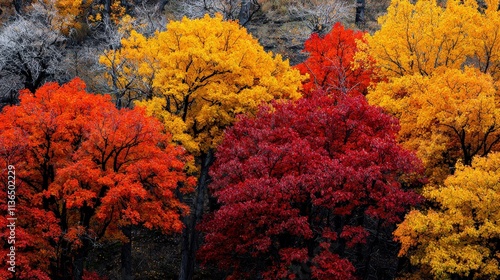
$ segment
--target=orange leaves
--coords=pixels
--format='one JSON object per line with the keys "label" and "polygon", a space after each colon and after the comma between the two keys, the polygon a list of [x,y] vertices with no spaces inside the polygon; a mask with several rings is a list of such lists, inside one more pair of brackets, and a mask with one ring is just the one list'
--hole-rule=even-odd
{"label": "orange leaves", "polygon": [[[25,206],[23,219],[30,221],[29,213],[40,213],[47,217],[46,222],[20,225],[28,233],[27,238],[44,234],[45,230],[40,226],[50,224],[50,228],[56,230],[49,235],[45,234],[46,243],[63,236],[66,242],[57,246],[68,246],[59,252],[57,258],[69,258],[78,250],[88,251],[86,238],[97,241],[102,237],[123,239],[119,228],[129,225],[144,225],[148,228],[157,228],[167,233],[182,230],[180,217],[187,212],[186,207],[178,201],[174,194],[179,185],[184,185],[184,193],[194,186],[196,180],[185,175],[186,162],[192,160],[182,148],[169,144],[169,136],[162,134],[163,125],[151,117],[145,116],[143,110],[117,110],[108,97],[86,93],[84,83],[77,79],[65,85],[47,84],[33,94],[26,91],[21,94],[21,102],[19,106],[5,108],[0,117],[0,141],[6,144],[2,150],[1,165],[14,164],[19,172],[19,201]],[[22,253],[33,258],[42,250],[36,246]],[[54,254],[42,260],[48,265],[56,259]]]}
{"label": "orange leaves", "polygon": [[369,86],[372,73],[371,62],[365,63],[361,61],[357,61],[355,57],[358,51],[357,41],[364,41],[362,32],[346,29],[338,22],[329,33],[322,37],[317,34],[313,34],[305,43],[304,52],[308,52],[309,56],[307,60],[296,66],[302,74],[308,74],[309,78],[304,84],[304,90],[306,93],[319,89],[333,92],[336,94],[366,94],[367,87]]}
{"label": "orange leaves", "polygon": [[363,46],[365,55],[371,56],[376,59],[377,72],[383,80],[368,93],[367,97],[372,104],[379,105],[400,119],[401,127],[399,140],[408,148],[416,150],[426,166],[428,175],[433,182],[442,182],[448,176],[456,161],[460,159],[466,164],[470,164],[475,155],[483,156],[499,148],[498,144],[500,127],[498,125],[500,103],[497,94],[500,51],[499,42],[495,39],[499,33],[498,25],[493,23],[500,19],[496,4],[491,2],[486,10],[479,9],[475,1],[448,1],[445,7],[439,6],[436,1],[418,1],[414,4],[406,0],[394,0],[388,10],[388,14],[380,19],[381,29],[372,36],[366,36],[367,45]]}
{"label": "orange leaves", "polygon": [[431,185],[424,188],[423,195],[432,202],[432,208],[411,211],[393,234],[402,244],[400,255],[408,255],[413,265],[420,265],[422,277],[432,277],[441,279],[462,277],[473,278],[499,278],[497,245],[489,240],[497,235],[496,217],[495,190],[497,184],[498,156],[494,153],[500,149],[500,102],[498,90],[500,53],[498,1],[486,1],[486,7],[478,6],[478,1],[448,0],[445,5],[438,5],[438,1],[419,1],[393,0],[387,14],[380,19],[381,29],[368,38],[363,53],[376,58],[377,73],[384,80],[371,90],[367,96],[371,103],[379,105],[400,119],[401,128],[399,139],[406,147],[416,151],[418,155],[424,162]]}

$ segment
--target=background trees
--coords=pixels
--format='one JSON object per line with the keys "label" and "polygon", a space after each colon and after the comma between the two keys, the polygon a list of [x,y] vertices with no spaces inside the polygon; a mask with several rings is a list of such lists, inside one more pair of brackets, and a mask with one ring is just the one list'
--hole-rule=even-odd
{"label": "background trees", "polygon": [[[353,97],[341,95],[335,96],[317,92],[312,97],[292,103],[275,102],[272,109],[263,107],[255,118],[243,117],[228,131],[218,150],[212,172],[213,182],[210,187],[221,207],[203,221],[202,228],[206,234],[205,243],[200,251],[200,257],[206,262],[215,264],[233,277],[241,279],[261,277],[268,279],[286,278],[313,279],[353,279],[356,275],[366,277],[382,271],[375,260],[384,229],[401,220],[407,206],[413,205],[419,201],[419,196],[405,189],[410,187],[419,171],[419,163],[415,156],[398,146],[395,137],[398,128],[396,120],[384,114],[377,108],[368,105],[363,96]],[[385,267],[388,278],[391,267]]]}
{"label": "background trees", "polygon": [[59,33],[47,27],[43,19],[41,20],[34,17],[20,18],[6,25],[0,32],[0,107],[10,104],[16,104],[18,101],[18,91],[25,88],[33,92],[47,81],[56,80],[63,80],[67,79],[62,62],[64,55],[63,45],[65,41],[64,37]]}
{"label": "background trees", "polygon": [[[18,198],[20,220],[19,252],[26,260],[19,262],[20,278],[38,277],[54,279],[81,279],[87,254],[95,244],[108,241],[120,241],[130,247],[128,228],[133,225],[159,229],[165,233],[182,231],[181,215],[188,213],[188,208],[176,199],[176,192],[187,192],[194,186],[195,180],[186,176],[183,169],[189,159],[182,148],[170,145],[168,136],[161,133],[162,125],[151,117],[146,117],[141,110],[117,110],[106,96],[88,94],[84,90],[85,85],[78,79],[64,85],[48,84],[33,93],[24,90],[19,106],[7,107],[1,115],[0,140],[2,144],[2,169],[10,164],[16,167]],[[43,241],[38,244],[29,245],[41,237]],[[1,207],[7,207],[4,200]]]}

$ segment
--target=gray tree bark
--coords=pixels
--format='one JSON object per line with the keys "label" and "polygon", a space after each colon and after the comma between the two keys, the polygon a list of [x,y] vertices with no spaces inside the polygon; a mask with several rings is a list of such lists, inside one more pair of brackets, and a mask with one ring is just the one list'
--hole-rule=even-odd
{"label": "gray tree bark", "polygon": [[366,21],[365,16],[365,11],[366,1],[364,0],[356,0],[356,11],[355,24],[359,27],[364,27],[364,25]]}
{"label": "gray tree bark", "polygon": [[201,165],[200,175],[197,188],[196,188],[194,201],[191,208],[191,214],[189,217],[185,217],[183,221],[185,226],[182,234],[181,257],[181,264],[179,276],[179,280],[189,280],[193,279],[196,261],[195,256],[199,246],[198,242],[199,236],[198,232],[196,230],[196,226],[203,216],[204,202],[208,201],[207,196],[207,190],[209,179],[208,171],[213,161],[213,151],[209,150],[208,152],[201,155]]}

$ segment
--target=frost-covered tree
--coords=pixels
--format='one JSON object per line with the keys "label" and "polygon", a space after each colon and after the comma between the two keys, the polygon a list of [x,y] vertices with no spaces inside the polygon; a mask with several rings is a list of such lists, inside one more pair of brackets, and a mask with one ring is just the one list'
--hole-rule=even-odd
{"label": "frost-covered tree", "polygon": [[46,26],[41,19],[35,16],[25,17],[21,17],[6,25],[0,32],[0,106],[17,103],[18,90],[26,88],[33,92],[47,81],[58,80],[64,80],[66,75],[64,68],[61,64],[63,58],[65,38],[60,34]]}

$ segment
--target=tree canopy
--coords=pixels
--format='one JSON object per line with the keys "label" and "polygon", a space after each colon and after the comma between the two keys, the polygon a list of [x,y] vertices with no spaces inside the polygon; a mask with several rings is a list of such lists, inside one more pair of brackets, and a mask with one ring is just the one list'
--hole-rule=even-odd
{"label": "tree canopy", "polygon": [[427,186],[422,194],[436,206],[429,209],[411,211],[395,232],[395,236],[402,244],[400,255],[408,255],[412,264],[421,266],[420,277],[432,277],[442,279],[447,279],[455,277],[471,278],[496,278],[500,275],[499,262],[499,251],[496,245],[500,236],[500,230],[498,222],[500,218],[500,213],[498,204],[500,200],[500,155],[495,152],[486,157],[476,157],[473,161],[471,166],[466,166],[461,163],[457,164],[457,168],[455,174],[447,178],[442,186]]}
{"label": "tree canopy", "polygon": [[[356,274],[355,267],[348,256],[348,252],[366,255],[362,262],[369,261],[371,250],[378,239],[381,228],[398,223],[408,207],[420,201],[418,194],[405,190],[414,183],[421,169],[417,157],[397,144],[395,137],[398,127],[396,119],[382,113],[380,109],[367,104],[363,97],[335,96],[318,92],[310,98],[298,100],[295,104],[288,102],[275,102],[272,109],[262,108],[255,117],[242,117],[227,133],[217,152],[211,175],[214,182],[209,186],[221,207],[212,214],[207,216],[201,227],[206,234],[205,242],[200,251],[200,258],[206,263],[213,263],[238,279],[260,277],[267,279],[289,278],[308,279],[354,279]],[[367,244],[364,251],[360,251],[360,244]],[[371,228],[369,220],[379,225]]]}
{"label": "tree canopy", "polygon": [[[186,192],[192,190],[196,180],[185,175],[184,168],[189,158],[183,148],[170,144],[168,135],[162,133],[162,124],[139,109],[116,109],[107,96],[86,93],[83,82],[76,79],[62,86],[52,83],[46,84],[34,93],[22,91],[20,106],[6,107],[0,115],[1,166],[5,169],[9,165],[15,166],[17,202],[19,206],[19,236],[15,247],[20,257],[18,277],[44,279],[66,277],[81,279],[84,258],[93,244],[108,241],[129,242],[121,230],[129,224],[158,229],[166,233],[182,231],[181,215],[187,214],[188,208],[177,200],[176,191]],[[0,204],[4,210],[7,202],[3,200]],[[2,224],[6,224],[6,217],[2,217]],[[9,232],[2,231],[3,238]]]}
{"label": "tree canopy", "polygon": [[122,40],[122,48],[110,51],[101,58],[101,62],[112,70],[118,65],[125,65],[118,71],[112,72],[110,82],[118,84],[120,89],[126,89],[122,96],[131,99],[143,99],[137,105],[145,107],[149,114],[156,116],[164,123],[167,130],[172,132],[174,141],[178,141],[189,151],[195,154],[207,151],[219,144],[223,129],[232,123],[236,114],[255,111],[261,103],[281,98],[296,99],[300,97],[298,90],[302,79],[298,71],[291,69],[287,61],[283,61],[281,56],[266,53],[254,38],[235,22],[225,21],[219,16],[191,20],[186,18],[181,21],[169,23],[166,31],[158,32],[154,37],[148,38],[134,31],[129,38]]}

